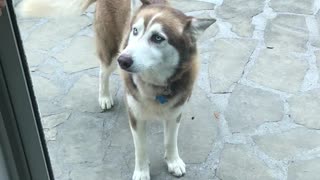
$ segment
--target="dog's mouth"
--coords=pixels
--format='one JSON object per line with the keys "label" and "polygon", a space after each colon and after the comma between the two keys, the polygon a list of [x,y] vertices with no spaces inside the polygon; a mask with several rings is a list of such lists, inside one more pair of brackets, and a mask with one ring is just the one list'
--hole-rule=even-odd
{"label": "dog's mouth", "polygon": [[121,69],[127,72],[132,73],[138,73],[138,71],[137,71],[132,68],[123,68],[120,66]]}

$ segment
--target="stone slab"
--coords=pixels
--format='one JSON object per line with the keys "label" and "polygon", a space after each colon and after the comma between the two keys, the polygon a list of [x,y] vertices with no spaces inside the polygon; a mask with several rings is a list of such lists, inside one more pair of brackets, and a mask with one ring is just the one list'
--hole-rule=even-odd
{"label": "stone slab", "polygon": [[73,113],[68,120],[63,123],[58,129],[59,134],[57,138],[59,141],[58,158],[65,164],[98,163],[102,160],[104,156],[104,152],[103,150],[104,146],[103,129],[104,119],[93,116],[89,114],[81,113]]}
{"label": "stone slab", "polygon": [[320,129],[320,89],[317,89],[312,91],[294,96],[288,99],[290,114],[295,123],[300,124],[308,128],[313,129]]}
{"label": "stone slab", "polygon": [[235,39],[218,39],[213,42],[211,46],[213,46],[212,50],[212,58],[209,62],[209,73],[211,85],[211,92],[215,93],[219,93],[228,92],[230,86],[234,84],[239,81],[242,75],[245,66],[254,50],[256,45],[256,41],[251,40]]}
{"label": "stone slab", "polygon": [[279,50],[287,52],[295,52],[302,53],[306,51],[306,44],[308,40],[308,29],[306,23],[305,17],[301,16],[293,15],[278,15],[276,18],[268,21],[265,31],[265,43],[267,47],[271,47],[276,50]]}
{"label": "stone slab", "polygon": [[236,179],[239,180],[257,180],[255,179],[264,180],[272,180],[277,178],[272,177],[271,171],[268,168],[264,163],[264,162],[257,158],[250,150],[251,148],[244,145],[231,145],[227,144],[225,146],[220,159],[220,163],[217,171],[217,175],[219,179],[228,180],[232,180]]}
{"label": "stone slab", "polygon": [[[42,63],[38,66],[37,67],[36,71],[38,71],[42,73],[44,73],[48,75],[59,74],[60,73],[61,75],[64,71],[60,62],[58,62],[55,58],[51,57],[50,57],[47,59]],[[56,76],[58,75],[54,75]]]}
{"label": "stone slab", "polygon": [[48,22],[34,30],[30,35],[25,41],[24,44],[30,48],[33,49],[49,50],[56,46],[63,41],[79,32],[83,27],[87,26],[91,23],[89,19],[90,18],[88,18],[84,16],[80,16],[82,17],[68,18],[64,18],[50,19]]}
{"label": "stone slab", "polygon": [[96,55],[96,50],[94,40],[93,38],[84,36],[79,36],[81,37],[77,37],[72,40],[70,45],[62,51],[53,56],[57,59],[57,60],[63,63],[63,67],[64,71],[68,73],[72,73],[88,69],[94,68],[99,66],[99,61]]}
{"label": "stone slab", "polygon": [[[70,90],[68,94],[62,99],[62,104],[65,108],[72,109],[83,112],[101,112],[98,101],[99,79],[96,77],[85,75],[83,75],[73,86]],[[111,78],[110,85],[111,89],[110,92],[114,95],[116,92],[117,87],[118,89],[119,82]]]}
{"label": "stone slab", "polygon": [[302,0],[304,1],[298,0],[289,0],[283,1],[275,0],[271,0],[269,5],[274,11],[282,13],[285,12],[293,13],[304,14],[312,15],[313,13],[314,0]]}
{"label": "stone slab", "polygon": [[49,79],[39,76],[32,76],[32,82],[35,93],[36,96],[38,100],[44,100],[51,101],[60,94],[61,94],[61,89],[56,85]]}
{"label": "stone slab", "polygon": [[19,30],[23,33],[28,31],[40,20],[34,19],[16,19],[18,20],[18,24]]}
{"label": "stone slab", "polygon": [[278,134],[269,134],[261,136],[254,136],[253,138],[254,142],[258,145],[260,149],[266,153],[269,156],[277,160],[282,160],[292,158],[300,153],[308,151],[320,147],[320,141],[315,139],[320,139],[320,132],[303,128],[297,128]]}
{"label": "stone slab", "polygon": [[290,164],[288,170],[288,179],[293,180],[315,180],[319,179],[318,172],[319,174],[320,164],[320,158],[316,158],[314,159],[302,161],[296,161]]}
{"label": "stone slab", "polygon": [[27,48],[25,48],[25,53],[28,65],[30,66],[28,67],[38,66],[42,63],[44,62],[47,57],[46,52],[43,52],[38,50],[34,50]]}
{"label": "stone slab", "polygon": [[279,96],[263,90],[250,87],[242,85],[237,85],[230,96],[229,103],[226,109],[225,116],[229,126],[229,128],[232,133],[245,132],[252,132],[260,125],[266,122],[271,122],[278,121],[282,120],[284,113],[284,106]]}
{"label": "stone slab", "polygon": [[215,6],[216,5],[212,3],[204,2],[195,0],[189,1],[191,0],[173,0],[169,1],[171,6],[175,8],[180,10],[181,11],[186,13],[187,12],[197,11],[206,10],[213,10]]}
{"label": "stone slab", "polygon": [[250,37],[252,36],[254,28],[252,24],[251,25],[252,19],[252,18],[262,12],[264,7],[264,1],[260,0],[224,0],[222,5],[218,8],[217,9],[217,15],[228,22],[232,24],[232,31],[238,34],[239,36]]}
{"label": "stone slab", "polygon": [[186,105],[182,115],[180,130],[179,135],[179,143],[180,153],[186,163],[201,163],[205,162],[209,154],[218,135],[218,122],[214,115],[214,111],[216,110],[215,105],[207,98],[206,93],[199,88],[195,86],[190,102]]}
{"label": "stone slab", "polygon": [[73,169],[70,173],[70,179],[75,180],[90,180],[88,179],[97,180],[111,180],[124,179],[122,178],[121,177],[121,169],[123,168],[117,168],[113,165],[110,163],[106,164],[101,164],[92,166],[84,164],[73,168]]}
{"label": "stone slab", "polygon": [[[314,37],[311,38],[311,45],[312,45],[319,48],[320,46],[320,37],[319,33],[317,34],[315,34]],[[316,29],[312,29],[316,32],[320,32],[320,11],[318,11],[315,16],[315,19],[317,28]]]}
{"label": "stone slab", "polygon": [[46,139],[46,141],[55,141],[56,139],[57,133],[58,135],[57,126],[58,126],[62,124],[69,118],[70,114],[71,113],[59,113],[59,114],[48,116],[42,118],[42,125]]}
{"label": "stone slab", "polygon": [[320,51],[316,51],[315,53],[316,57],[316,65],[317,65],[319,77],[318,75],[319,78],[318,81],[320,84]]}
{"label": "stone slab", "polygon": [[292,93],[299,92],[303,82],[306,73],[308,69],[308,64],[306,60],[293,57],[293,56],[283,52],[278,52],[272,49],[268,49],[261,52],[260,53],[257,61],[248,75],[248,79],[267,87],[281,91]]}
{"label": "stone slab", "polygon": [[65,112],[57,114],[54,115],[46,116],[42,118],[42,124],[43,128],[48,129],[54,128],[60,125],[66,121],[69,118],[70,114],[71,113]]}

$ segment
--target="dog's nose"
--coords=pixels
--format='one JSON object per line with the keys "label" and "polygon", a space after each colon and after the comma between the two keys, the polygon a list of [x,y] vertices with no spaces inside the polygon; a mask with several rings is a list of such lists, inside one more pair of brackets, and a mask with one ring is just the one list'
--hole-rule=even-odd
{"label": "dog's nose", "polygon": [[125,70],[129,68],[133,64],[133,60],[132,59],[129,55],[123,54],[124,55],[120,55],[118,59],[118,62],[121,68]]}

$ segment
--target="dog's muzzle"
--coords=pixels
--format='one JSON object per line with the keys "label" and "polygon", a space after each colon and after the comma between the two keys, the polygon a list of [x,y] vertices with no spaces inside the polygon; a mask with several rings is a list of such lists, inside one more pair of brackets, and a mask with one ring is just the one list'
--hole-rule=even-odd
{"label": "dog's muzzle", "polygon": [[120,66],[123,70],[127,70],[132,66],[133,62],[132,57],[126,54],[122,54],[124,55],[120,55],[118,59],[118,62]]}

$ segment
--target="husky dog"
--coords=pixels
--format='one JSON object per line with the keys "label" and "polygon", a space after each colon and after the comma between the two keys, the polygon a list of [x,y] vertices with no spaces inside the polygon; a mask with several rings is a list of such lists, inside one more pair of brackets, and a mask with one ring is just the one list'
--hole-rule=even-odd
{"label": "husky dog", "polygon": [[176,176],[182,176],[186,173],[185,164],[178,154],[177,140],[183,104],[190,98],[193,86],[196,79],[198,68],[197,36],[216,21],[212,19],[199,19],[187,16],[178,10],[171,8],[165,0],[80,0],[71,0],[67,2],[46,0],[25,0],[21,6],[20,12],[25,16],[55,16],[66,15],[83,11],[92,3],[96,1],[95,25],[97,49],[100,60],[100,77],[99,102],[102,109],[110,109],[114,103],[109,91],[109,77],[116,67],[118,62],[126,90],[125,99],[127,106],[130,126],[135,146],[135,167],[132,180],[150,180],[148,157],[146,153],[146,122],[151,119],[161,119],[164,123],[164,131],[165,159],[167,163],[169,172]]}

